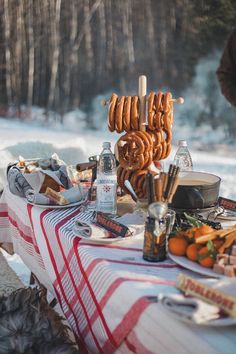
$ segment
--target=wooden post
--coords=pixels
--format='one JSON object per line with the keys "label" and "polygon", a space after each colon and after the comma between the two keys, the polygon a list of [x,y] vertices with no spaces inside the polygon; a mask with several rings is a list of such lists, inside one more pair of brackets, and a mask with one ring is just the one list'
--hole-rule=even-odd
{"label": "wooden post", "polygon": [[140,101],[139,112],[140,119],[139,122],[139,130],[141,131],[145,131],[146,129],[146,100],[147,84],[147,80],[146,76],[142,75],[140,76],[139,77],[139,86],[138,93]]}

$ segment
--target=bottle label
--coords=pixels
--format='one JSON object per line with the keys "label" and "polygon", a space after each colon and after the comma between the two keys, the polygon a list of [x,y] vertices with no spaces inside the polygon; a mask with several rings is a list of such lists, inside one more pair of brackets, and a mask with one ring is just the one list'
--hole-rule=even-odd
{"label": "bottle label", "polygon": [[117,191],[117,187],[116,183],[107,183],[107,180],[106,183],[101,183],[97,184],[97,211],[101,211],[105,213],[115,213],[116,211],[116,203]]}
{"label": "bottle label", "polygon": [[98,177],[97,182],[97,184],[113,184],[117,182],[117,180],[116,175],[111,175],[113,176],[109,176],[109,179],[104,177],[105,178],[101,177]]}

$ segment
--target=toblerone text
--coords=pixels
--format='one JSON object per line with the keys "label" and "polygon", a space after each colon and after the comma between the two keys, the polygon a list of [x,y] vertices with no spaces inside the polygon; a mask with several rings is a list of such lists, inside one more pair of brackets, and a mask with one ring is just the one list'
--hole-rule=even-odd
{"label": "toblerone text", "polygon": [[177,278],[176,282],[176,286],[181,290],[187,295],[192,295],[209,303],[217,306],[231,316],[236,318],[236,297],[228,295],[218,290],[212,288],[206,285],[199,282],[192,278],[181,273]]}

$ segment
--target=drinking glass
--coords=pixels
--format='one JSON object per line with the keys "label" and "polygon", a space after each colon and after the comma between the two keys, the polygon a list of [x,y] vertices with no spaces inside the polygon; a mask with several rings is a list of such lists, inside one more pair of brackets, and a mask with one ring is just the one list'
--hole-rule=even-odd
{"label": "drinking glass", "polygon": [[166,221],[166,236],[168,237],[172,230],[174,225],[176,216],[176,212],[174,210],[170,209],[168,209],[168,211],[165,217]]}

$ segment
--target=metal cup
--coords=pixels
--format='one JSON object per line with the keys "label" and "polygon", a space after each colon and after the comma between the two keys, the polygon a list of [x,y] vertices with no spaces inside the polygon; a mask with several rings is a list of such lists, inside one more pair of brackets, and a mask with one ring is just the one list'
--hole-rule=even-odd
{"label": "metal cup", "polygon": [[150,204],[148,208],[148,213],[150,217],[160,220],[161,219],[166,215],[168,211],[168,207],[166,203],[160,202],[157,202]]}

